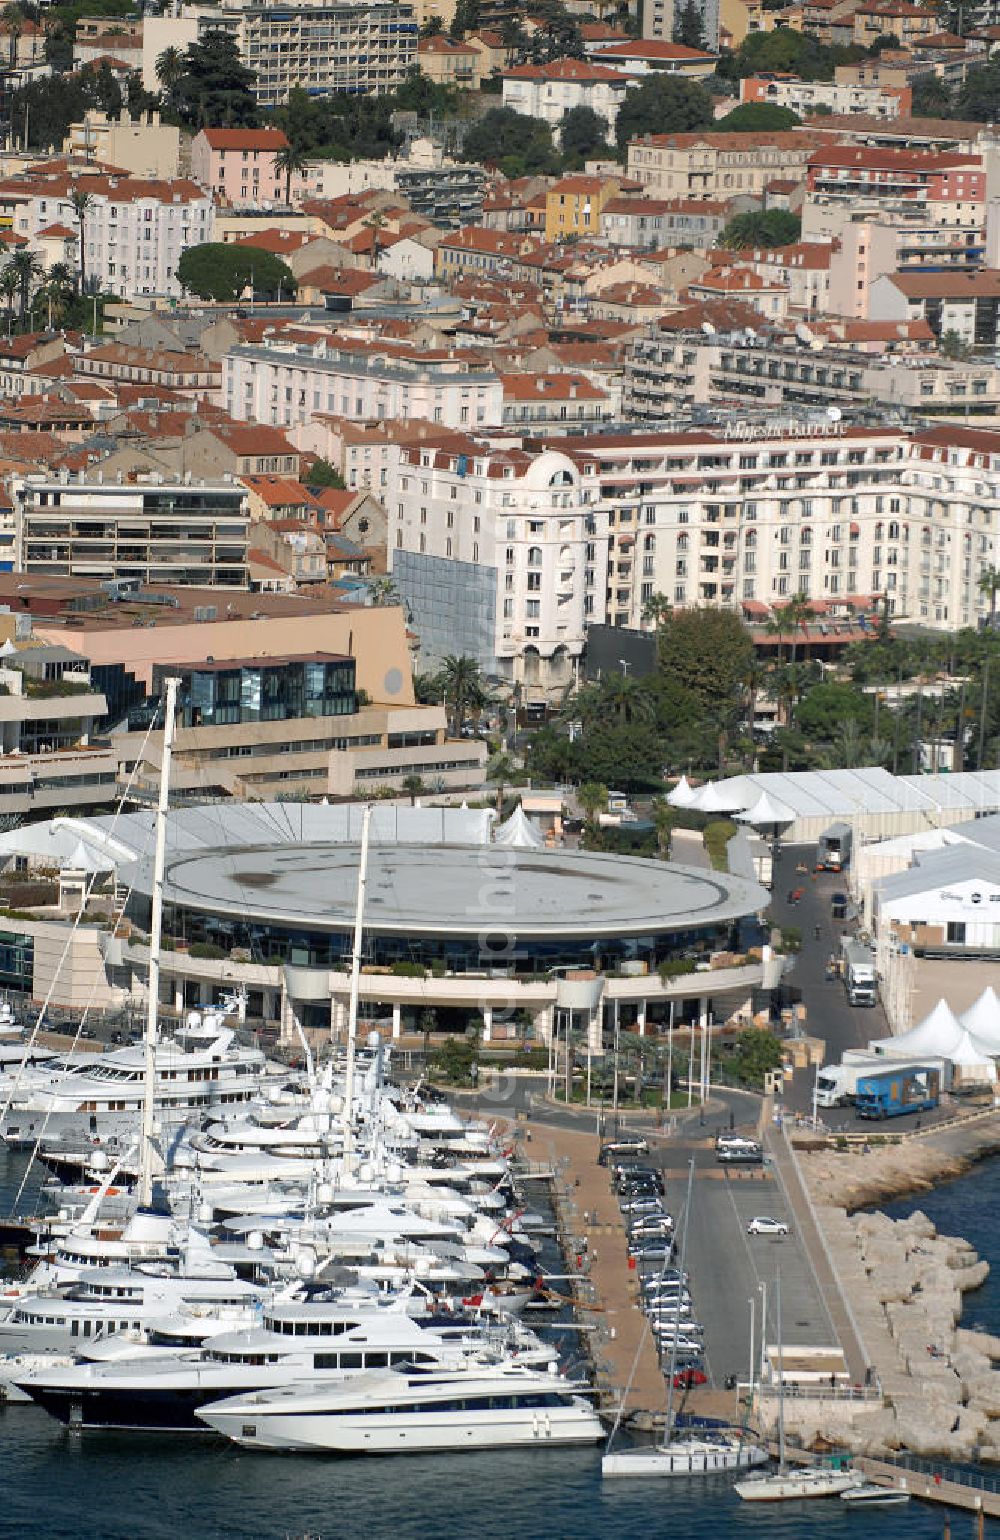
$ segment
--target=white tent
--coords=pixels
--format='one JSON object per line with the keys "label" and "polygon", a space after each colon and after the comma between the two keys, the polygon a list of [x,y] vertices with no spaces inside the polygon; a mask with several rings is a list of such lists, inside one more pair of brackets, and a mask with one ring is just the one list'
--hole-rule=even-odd
{"label": "white tent", "polygon": [[63,865],[63,870],[81,871],[89,873],[110,872],[114,870],[113,862],[103,853],[86,844],[82,839],[78,839],[72,853]]}
{"label": "white tent", "polygon": [[501,846],[528,849],[544,848],[544,840],[536,828],[532,825],[519,804],[509,818],[503,823],[496,827],[494,835],[494,843]]}
{"label": "white tent", "polygon": [[757,801],[747,810],[735,814],[736,821],[748,824],[754,827],[773,827],[794,822],[796,814],[792,811],[769,796],[767,792],[763,792]]}
{"label": "white tent", "polygon": [[977,1072],[973,1075],[959,1078],[983,1080],[995,1082],[997,1077],[996,1065],[992,1059],[992,1049],[978,1041],[966,1030],[960,1029],[961,1037],[947,1056],[958,1069],[970,1069]]}
{"label": "white tent", "polygon": [[675,787],[667,795],[666,800],[672,806],[678,808],[689,808],[697,794],[683,774]]}
{"label": "white tent", "polygon": [[708,782],[695,792],[689,805],[692,810],[705,813],[731,812],[744,806],[738,794],[731,790],[726,790],[724,784]]}
{"label": "white tent", "polygon": [[871,1050],[887,1057],[912,1059],[916,1056],[925,1055],[950,1059],[955,1048],[969,1036],[942,997],[926,1018],[907,1032],[900,1035],[875,1041],[870,1044]]}
{"label": "white tent", "polygon": [[987,986],[979,998],[958,1017],[959,1021],[979,1043],[989,1046],[992,1053],[1000,1055],[1000,999],[992,986]]}

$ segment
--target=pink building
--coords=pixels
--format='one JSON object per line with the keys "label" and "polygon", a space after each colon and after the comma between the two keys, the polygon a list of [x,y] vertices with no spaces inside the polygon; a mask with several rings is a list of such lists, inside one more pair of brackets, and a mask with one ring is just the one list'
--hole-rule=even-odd
{"label": "pink building", "polygon": [[191,167],[193,178],[212,193],[216,201],[243,206],[285,201],[286,178],[276,163],[278,155],[289,144],[285,134],[278,129],[241,129],[209,128],[199,131],[192,142]]}

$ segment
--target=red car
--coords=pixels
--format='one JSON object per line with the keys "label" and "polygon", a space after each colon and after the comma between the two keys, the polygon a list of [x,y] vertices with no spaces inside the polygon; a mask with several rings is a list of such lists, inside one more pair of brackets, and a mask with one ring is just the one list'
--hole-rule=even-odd
{"label": "red car", "polygon": [[674,1376],[673,1384],[675,1389],[689,1389],[707,1383],[707,1377],[702,1371],[692,1368],[679,1370]]}

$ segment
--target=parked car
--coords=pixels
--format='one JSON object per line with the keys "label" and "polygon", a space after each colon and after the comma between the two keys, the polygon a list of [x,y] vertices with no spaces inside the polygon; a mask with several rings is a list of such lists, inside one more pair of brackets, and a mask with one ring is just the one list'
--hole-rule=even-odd
{"label": "parked car", "polygon": [[789,1226],[786,1222],[767,1216],[756,1216],[747,1224],[747,1235],[770,1235],[787,1236],[789,1232]]}
{"label": "parked car", "polygon": [[700,1369],[693,1367],[686,1367],[675,1372],[673,1383],[675,1389],[690,1389],[707,1383],[707,1375]]}
{"label": "parked car", "polygon": [[611,1140],[601,1146],[598,1158],[598,1164],[605,1166],[615,1164],[620,1157],[641,1156],[648,1154],[649,1148],[647,1141],[642,1138]]}

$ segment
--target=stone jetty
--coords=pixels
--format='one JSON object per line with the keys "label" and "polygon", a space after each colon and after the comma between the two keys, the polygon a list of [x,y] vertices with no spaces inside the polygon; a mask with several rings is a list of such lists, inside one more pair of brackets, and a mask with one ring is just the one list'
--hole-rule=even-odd
{"label": "stone jetty", "polygon": [[[785,1425],[808,1445],[845,1444],[858,1454],[881,1456],[901,1450],[952,1461],[1000,1461],[1000,1338],[960,1327],[965,1295],[982,1286],[990,1269],[965,1239],[938,1233],[931,1221],[920,1212],[897,1222],[880,1212],[857,1212],[858,1205],[925,1188],[967,1169],[978,1150],[939,1147],[916,1138],[853,1154],[829,1149],[799,1152],[799,1169],[811,1195],[826,1251],[882,1397],[851,1400],[805,1396],[786,1397]],[[995,1149],[995,1129],[967,1135]],[[773,1421],[773,1398],[766,1398],[761,1411]]]}

